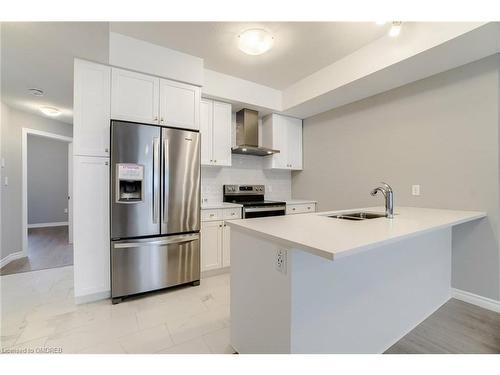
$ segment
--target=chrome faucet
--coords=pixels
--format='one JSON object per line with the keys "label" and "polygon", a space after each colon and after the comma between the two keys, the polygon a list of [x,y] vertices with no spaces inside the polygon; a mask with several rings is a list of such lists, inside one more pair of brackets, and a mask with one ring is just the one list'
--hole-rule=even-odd
{"label": "chrome faucet", "polygon": [[382,186],[377,187],[375,188],[371,191],[371,195],[374,196],[380,191],[383,195],[385,199],[385,203],[386,217],[392,219],[394,216],[394,202],[393,191],[391,187],[387,183],[381,182]]}

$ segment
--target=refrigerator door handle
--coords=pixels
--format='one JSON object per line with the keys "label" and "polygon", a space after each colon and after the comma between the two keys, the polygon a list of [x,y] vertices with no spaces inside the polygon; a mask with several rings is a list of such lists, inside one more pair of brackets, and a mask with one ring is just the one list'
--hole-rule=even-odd
{"label": "refrigerator door handle", "polygon": [[189,242],[194,241],[199,239],[199,234],[191,234],[187,235],[182,235],[174,236],[160,240],[147,241],[138,242],[134,242],[118,243],[113,245],[114,248],[129,248],[149,246],[154,246],[175,244]]}
{"label": "refrigerator door handle", "polygon": [[160,150],[159,139],[160,138],[156,137],[153,140],[153,194],[152,198],[153,202],[153,224],[157,224],[159,220],[159,207],[160,199],[159,190],[156,182],[159,177],[159,166],[158,168],[159,160],[159,154]]}
{"label": "refrigerator door handle", "polygon": [[168,223],[168,210],[169,188],[169,146],[167,138],[163,138],[162,141],[163,165],[162,184],[162,206],[163,204],[162,211],[162,223]]}

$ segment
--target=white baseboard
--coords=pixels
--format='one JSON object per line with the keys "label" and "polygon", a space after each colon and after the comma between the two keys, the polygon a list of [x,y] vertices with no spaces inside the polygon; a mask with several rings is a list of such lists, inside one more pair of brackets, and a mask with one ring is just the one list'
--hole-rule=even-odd
{"label": "white baseboard", "polygon": [[500,313],[500,301],[481,296],[479,295],[462,290],[452,288],[452,297],[459,300],[481,307],[492,311]]}
{"label": "white baseboard", "polygon": [[44,223],[28,224],[28,228],[39,228],[48,227],[63,226],[67,226],[70,224],[67,222],[51,222],[47,223]]}
{"label": "white baseboard", "polygon": [[1,268],[13,261],[27,256],[23,251],[19,251],[10,254],[0,260],[0,268]]}
{"label": "white baseboard", "polygon": [[201,272],[201,277],[199,278],[203,279],[205,278],[223,274],[225,273],[229,273],[230,271],[230,267],[226,267],[222,268],[208,271],[205,271]]}
{"label": "white baseboard", "polygon": [[109,289],[108,291],[104,291],[88,294],[77,296],[74,297],[76,305],[77,304],[83,304],[97,301],[102,300],[109,299],[111,296],[111,292]]}

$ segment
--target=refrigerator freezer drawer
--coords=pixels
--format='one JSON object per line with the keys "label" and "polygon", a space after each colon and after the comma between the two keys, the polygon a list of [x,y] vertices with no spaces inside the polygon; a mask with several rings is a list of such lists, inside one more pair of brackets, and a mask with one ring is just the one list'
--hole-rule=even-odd
{"label": "refrigerator freezer drawer", "polygon": [[113,241],[111,248],[111,271],[112,281],[111,290],[112,298],[123,297],[129,295],[160,289],[199,280],[200,276],[200,254],[199,233],[176,235],[171,236],[134,240]]}

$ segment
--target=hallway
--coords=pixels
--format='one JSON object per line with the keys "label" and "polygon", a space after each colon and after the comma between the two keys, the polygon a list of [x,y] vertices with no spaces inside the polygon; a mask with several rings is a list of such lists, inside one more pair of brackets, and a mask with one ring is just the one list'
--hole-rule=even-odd
{"label": "hallway", "polygon": [[56,227],[32,228],[28,229],[28,257],[15,260],[0,269],[0,275],[7,275],[38,270],[68,266],[73,264],[73,245],[68,243],[68,226],[60,226]]}

